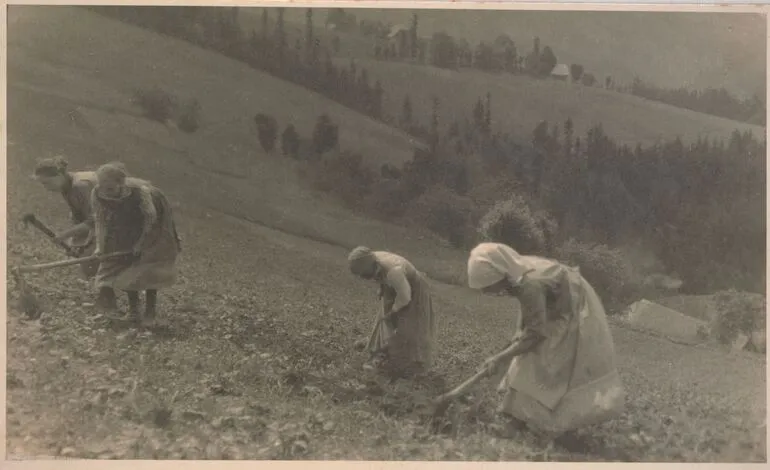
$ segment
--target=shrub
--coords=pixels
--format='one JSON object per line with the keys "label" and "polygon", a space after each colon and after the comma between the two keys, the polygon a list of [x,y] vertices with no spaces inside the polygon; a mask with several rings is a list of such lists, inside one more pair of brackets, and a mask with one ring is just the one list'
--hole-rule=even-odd
{"label": "shrub", "polygon": [[723,344],[728,344],[735,340],[739,334],[749,336],[754,332],[763,331],[766,327],[766,317],[765,312],[766,300],[762,295],[743,292],[732,289],[716,293],[713,298],[717,309],[710,325],[710,335]]}
{"label": "shrub", "polygon": [[392,220],[403,216],[408,207],[410,200],[409,193],[406,189],[406,184],[402,181],[394,179],[382,178],[373,184],[364,204],[368,212],[377,217],[387,220]]}
{"label": "shrub", "polygon": [[332,122],[331,118],[328,115],[324,114],[318,117],[314,130],[312,139],[314,152],[318,154],[323,154],[337,147],[338,143],[338,126]]}
{"label": "shrub", "polygon": [[472,186],[469,192],[469,196],[475,201],[478,206],[486,211],[490,209],[497,203],[502,200],[507,199],[516,194],[521,188],[518,182],[514,179],[507,176],[503,176],[491,179],[484,175],[482,180]]}
{"label": "shrub", "polygon": [[556,249],[559,238],[559,228],[558,224],[552,216],[543,210],[537,210],[533,215],[537,225],[543,234],[543,246],[542,250],[545,256],[553,257],[556,253]]}
{"label": "shrub", "polygon": [[641,281],[630,264],[619,250],[613,249],[605,245],[583,243],[574,239],[570,239],[556,249],[556,259],[568,265],[577,266],[585,279],[590,283],[602,300],[609,315],[616,313],[636,299],[641,288]]}
{"label": "shrub", "polygon": [[134,91],[132,102],[143,110],[145,117],[161,123],[165,123],[172,118],[177,106],[177,100],[173,95],[158,87],[148,89],[138,89]]}
{"label": "shrub", "polygon": [[543,222],[531,210],[528,204],[521,196],[513,194],[506,199],[497,202],[484,214],[479,223],[477,231],[480,241],[503,243],[510,246],[520,253],[530,255],[545,255],[547,243],[547,237],[543,229]]}
{"label": "shrub", "polygon": [[194,133],[200,128],[200,112],[201,108],[197,99],[193,99],[183,108],[177,121],[178,128],[184,132],[189,133]]}
{"label": "shrub", "polygon": [[255,115],[254,120],[257,127],[259,141],[265,152],[270,153],[273,151],[277,137],[278,128],[277,121],[271,116],[261,113]]}
{"label": "shrub", "polygon": [[586,86],[592,86],[596,83],[596,79],[594,75],[590,73],[584,73],[581,78],[581,83]]}
{"label": "shrub", "polygon": [[300,140],[299,135],[296,130],[293,124],[289,124],[286,128],[282,134],[282,151],[285,156],[289,156],[293,158],[298,158],[299,152]]}
{"label": "shrub", "polygon": [[319,161],[309,163],[310,171],[306,173],[315,189],[335,195],[341,199],[345,204],[351,207],[359,207],[369,194],[370,188],[376,176],[372,170],[362,164],[363,160],[362,155],[349,152],[343,152],[338,155]]}
{"label": "shrub", "polygon": [[445,186],[439,184],[431,187],[414,201],[407,210],[406,218],[409,222],[421,225],[438,235],[447,239],[454,247],[465,247],[474,241],[473,225],[476,212],[476,206],[470,198],[458,195]]}

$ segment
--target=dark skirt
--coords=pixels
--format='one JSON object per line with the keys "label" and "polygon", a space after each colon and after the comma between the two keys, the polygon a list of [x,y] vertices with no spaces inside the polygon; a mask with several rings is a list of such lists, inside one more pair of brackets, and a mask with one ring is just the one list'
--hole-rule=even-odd
{"label": "dark skirt", "polygon": [[[112,259],[101,263],[95,279],[97,287],[110,287],[126,291],[139,290],[155,290],[172,286],[176,281],[176,271],[175,264],[180,249],[170,204],[163,194],[156,188],[151,188],[152,199],[157,214],[157,218],[146,238],[141,256],[136,260],[129,257]],[[105,253],[130,252],[141,234],[144,219],[139,205],[139,188],[132,188],[131,194],[119,201],[103,201],[104,207],[109,214],[106,230],[107,231]]]}
{"label": "dark skirt", "polygon": [[[386,367],[394,374],[402,376],[412,375],[426,371],[432,367],[434,360],[434,355],[436,331],[436,319],[433,308],[430,285],[424,275],[417,271],[408,275],[412,296],[411,302],[399,312],[393,324],[380,322],[368,346],[369,351],[373,353],[386,349],[388,358]],[[395,291],[387,285],[382,285],[383,292],[382,303],[383,313],[389,312],[395,300]]]}

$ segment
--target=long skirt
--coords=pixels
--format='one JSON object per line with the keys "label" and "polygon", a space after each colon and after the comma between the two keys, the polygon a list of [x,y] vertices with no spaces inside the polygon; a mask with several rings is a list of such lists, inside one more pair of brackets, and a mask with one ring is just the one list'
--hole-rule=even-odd
{"label": "long skirt", "polygon": [[[614,346],[602,303],[592,287],[575,270],[569,274],[576,314],[552,325],[546,340],[533,351],[514,358],[498,389],[503,395],[500,411],[520,420],[543,434],[556,435],[578,428],[592,425],[616,418],[623,412],[625,404],[625,391],[614,361]],[[571,372],[555,380],[556,376],[549,374],[548,368],[554,369],[559,361],[569,361],[573,365],[565,369]]]}
{"label": "long skirt", "polygon": [[[427,371],[433,366],[436,334],[436,318],[433,308],[430,285],[420,272],[409,277],[412,294],[412,301],[396,315],[395,325],[380,321],[375,327],[375,331],[367,347],[370,352],[374,354],[383,350],[387,350],[388,359],[386,368],[394,375],[405,377]],[[395,300],[395,291],[385,284],[382,288],[382,310],[384,314],[390,311]]]}
{"label": "long skirt", "polygon": [[[158,191],[153,194],[158,217],[145,240],[145,246],[139,258],[126,257],[111,259],[102,262],[96,275],[95,281],[96,287],[110,287],[124,291],[155,290],[169,287],[176,282],[176,261],[180,248],[170,204]],[[108,224],[108,241],[104,253],[130,251],[141,230],[141,220],[121,220],[120,213],[115,213]]]}

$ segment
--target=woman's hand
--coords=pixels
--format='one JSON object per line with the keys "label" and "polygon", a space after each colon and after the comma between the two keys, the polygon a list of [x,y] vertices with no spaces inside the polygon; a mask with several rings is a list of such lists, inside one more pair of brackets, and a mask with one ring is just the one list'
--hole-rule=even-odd
{"label": "woman's hand", "polygon": [[103,254],[103,249],[100,247],[96,247],[92,254],[92,256],[97,257],[101,257]]}
{"label": "woman's hand", "polygon": [[133,246],[132,250],[132,254],[134,258],[138,258],[137,259],[141,257],[142,250],[142,246],[140,244],[136,244],[138,245]]}

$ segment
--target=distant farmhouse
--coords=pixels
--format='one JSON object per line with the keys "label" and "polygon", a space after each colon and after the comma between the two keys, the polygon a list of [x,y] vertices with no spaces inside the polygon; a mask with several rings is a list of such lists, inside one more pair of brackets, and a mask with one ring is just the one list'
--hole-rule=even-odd
{"label": "distant farmhouse", "polygon": [[571,82],[571,78],[570,69],[567,64],[557,64],[554,68],[551,73],[551,78],[558,80],[567,82]]}
{"label": "distant farmhouse", "polygon": [[382,55],[390,59],[397,59],[411,61],[423,61],[430,49],[430,38],[418,37],[414,39],[411,28],[402,24],[391,26],[391,28],[386,37],[378,41],[377,47]]}
{"label": "distant farmhouse", "polygon": [[392,27],[386,39],[387,45],[391,53],[393,53],[396,58],[409,58],[411,54],[412,41],[410,29],[408,27],[399,24]]}

